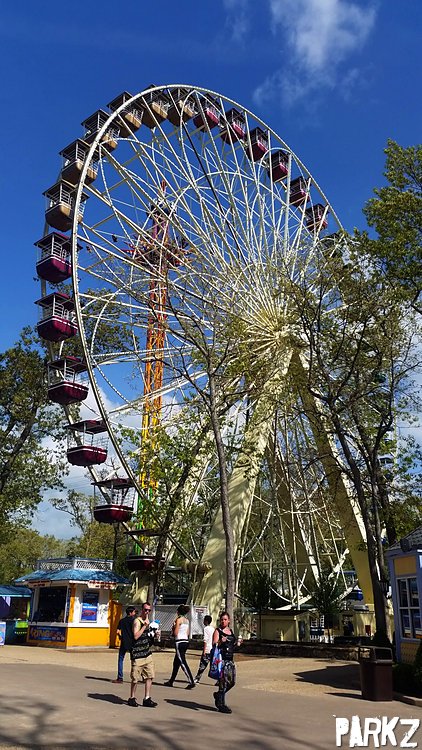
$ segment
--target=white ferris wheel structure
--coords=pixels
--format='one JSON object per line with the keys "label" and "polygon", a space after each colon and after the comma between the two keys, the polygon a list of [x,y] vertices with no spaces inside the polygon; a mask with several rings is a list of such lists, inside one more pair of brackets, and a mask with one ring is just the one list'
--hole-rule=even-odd
{"label": "white ferris wheel structure", "polygon": [[[64,406],[69,420],[69,461],[89,468],[102,497],[95,514],[99,522],[122,523],[136,543],[131,568],[143,577],[163,561],[163,573],[176,557],[192,572],[190,597],[217,612],[224,597],[225,544],[216,483],[216,458],[203,422],[198,428],[204,439],[184,476],[170,520],[160,497],[160,480],[151,468],[164,430],[174,437],[208,380],[192,334],[199,334],[208,352],[227,335],[226,349],[234,372],[222,427],[230,454],[229,498],[233,524],[238,585],[243,570],[265,570],[285,607],[305,603],[324,566],[347,582],[344,570],[352,564],[365,595],[371,600],[363,524],[318,408],[305,389],[307,354],[289,297],[290,284],[298,284],[312,292],[316,267],[338,242],[342,227],[331,205],[303,163],[277,134],[250,111],[218,93],[187,85],[149,86],[134,97],[126,91],[82,122],[84,133],[61,151],[62,167],[57,182],[45,192],[47,204],[43,237],[36,243],[40,252],[37,268],[41,281],[39,334],[49,342],[50,360],[48,370],[50,398]],[[236,388],[246,375],[234,367],[246,353],[254,363],[254,380],[267,373],[259,387]],[[91,390],[96,406],[89,420],[72,419],[72,404],[81,404]],[[201,544],[188,525],[203,512]],[[141,512],[148,505],[148,524]],[[159,559],[154,557],[161,538]]]}

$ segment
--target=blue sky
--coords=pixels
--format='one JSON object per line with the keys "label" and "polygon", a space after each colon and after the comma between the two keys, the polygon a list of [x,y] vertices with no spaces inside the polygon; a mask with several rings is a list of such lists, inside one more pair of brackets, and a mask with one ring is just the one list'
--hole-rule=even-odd
{"label": "blue sky", "polygon": [[3,219],[0,345],[4,349],[14,344],[23,325],[36,323],[35,299],[39,297],[39,285],[34,281],[36,252],[33,243],[43,235],[44,205],[43,191],[55,182],[60,166],[59,151],[82,133],[81,121],[126,89],[134,94],[151,84],[187,83],[212,89],[239,102],[267,122],[303,161],[329,199],[346,229],[365,226],[361,208],[376,186],[383,183],[384,148],[389,137],[406,146],[419,142],[421,129],[420,69],[420,37],[422,6],[417,0],[263,0],[161,1],[154,3],[129,0],[121,4],[107,0],[95,4],[74,0],[68,5],[46,0],[40,3],[4,3],[0,15],[0,40],[3,94],[1,207]]}
{"label": "blue sky", "polygon": [[75,1],[69,6],[45,0],[41,3],[5,3],[0,13],[3,96],[1,205],[3,218],[1,315],[4,322],[0,342],[2,349],[13,344],[23,324],[35,323],[38,286],[34,280],[35,242],[43,233],[44,190],[54,182],[60,167],[59,151],[82,133],[80,121],[125,89],[135,93],[150,84],[189,83],[213,89],[240,102],[272,126],[302,160],[323,189],[347,230],[363,224],[362,207],[376,185],[381,184],[386,140],[390,137],[407,146],[420,140],[422,106],[418,83],[422,5],[414,0],[373,2],[369,0],[224,0],[145,3],[129,0],[122,5],[106,0],[100,4]]}

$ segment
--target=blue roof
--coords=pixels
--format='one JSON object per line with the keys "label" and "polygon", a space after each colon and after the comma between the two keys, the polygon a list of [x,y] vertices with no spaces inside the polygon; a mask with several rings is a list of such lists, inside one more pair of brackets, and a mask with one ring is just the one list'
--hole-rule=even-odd
{"label": "blue roof", "polygon": [[16,583],[20,582],[30,584],[33,582],[46,581],[44,582],[61,581],[92,582],[113,583],[117,585],[130,585],[131,581],[111,571],[68,568],[63,570],[38,570],[22,576],[15,581]]}
{"label": "blue roof", "polygon": [[0,597],[30,597],[32,594],[32,589],[22,586],[0,585]]}

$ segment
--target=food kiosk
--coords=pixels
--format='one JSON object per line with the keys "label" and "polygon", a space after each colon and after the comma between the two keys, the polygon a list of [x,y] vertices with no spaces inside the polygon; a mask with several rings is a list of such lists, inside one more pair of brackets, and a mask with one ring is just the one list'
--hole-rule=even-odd
{"label": "food kiosk", "polygon": [[65,649],[90,648],[105,648],[110,646],[110,625],[113,605],[112,593],[117,587],[132,585],[129,580],[113,572],[113,561],[101,559],[76,558],[59,558],[38,560],[37,570],[19,578],[14,582],[23,584],[33,590],[33,598],[26,642],[31,645],[60,647]]}
{"label": "food kiosk", "polygon": [[4,642],[8,644],[25,642],[28,628],[28,618],[32,593],[31,589],[23,586],[0,585],[0,620],[4,622]]}

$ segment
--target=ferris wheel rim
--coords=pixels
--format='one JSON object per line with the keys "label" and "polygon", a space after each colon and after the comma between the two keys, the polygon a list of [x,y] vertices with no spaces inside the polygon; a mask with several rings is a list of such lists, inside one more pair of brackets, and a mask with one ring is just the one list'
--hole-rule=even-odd
{"label": "ferris wheel rim", "polygon": [[[278,144],[286,149],[290,160],[294,159],[296,163],[307,176],[316,190],[330,208],[332,214],[340,227],[340,223],[328,200],[316,181],[300,159],[275,131],[253,112],[229,97],[220,94],[210,89],[193,86],[189,84],[168,84],[148,87],[125,101],[114,111],[110,113],[107,119],[99,130],[91,145],[81,173],[76,195],[76,199],[71,238],[72,238],[72,267],[76,270],[72,277],[73,291],[75,302],[77,320],[83,347],[86,356],[89,375],[95,392],[95,399],[98,405],[102,417],[108,426],[111,439],[119,457],[126,464],[125,458],[122,454],[118,442],[114,440],[114,432],[99,388],[96,381],[93,365],[85,335],[85,329],[81,313],[81,304],[79,294],[79,289],[76,277],[78,246],[78,212],[82,197],[87,173],[94,155],[100,147],[102,138],[114,121],[119,122],[119,117],[124,110],[150,93],[183,89],[190,94],[208,95],[239,109],[274,136]],[[162,134],[163,140],[168,140],[168,135]]]}
{"label": "ferris wheel rim", "polygon": [[[89,146],[77,185],[71,232],[72,283],[76,317],[90,381],[98,411],[107,428],[108,434],[120,463],[140,492],[139,478],[129,463],[127,455],[115,433],[116,425],[115,417],[133,408],[135,402],[126,401],[125,405],[111,410],[107,403],[107,395],[103,392],[95,371],[100,372],[101,367],[91,351],[86,329],[84,313],[84,295],[80,288],[78,274],[80,270],[78,262],[79,221],[78,220],[79,210],[86,185],[87,174],[96,153],[106,153],[102,144],[103,137],[113,122],[119,123],[124,110],[150,93],[159,92],[172,92],[177,89],[184,89],[190,94],[215,98],[222,104],[223,116],[227,106],[239,109],[246,117],[246,121],[264,129],[274,140],[273,148],[285,149],[289,157],[289,166],[286,184],[286,206],[283,227],[282,222],[282,213],[278,207],[280,226],[284,232],[285,245],[290,239],[289,213],[291,209],[289,194],[292,162],[299,169],[301,174],[306,176],[309,196],[311,186],[325,204],[338,228],[342,230],[341,224],[330,202],[308,169],[277,132],[253,112],[231,98],[209,89],[188,84],[168,84],[164,85],[151,86],[125,100],[122,104],[109,114]],[[237,212],[237,222],[234,226],[243,228],[243,221],[250,221],[252,234],[256,228],[251,218],[257,216],[261,218],[264,229],[260,228],[264,235],[266,226],[270,224],[270,219],[264,215],[259,206],[259,188],[262,182],[258,167],[251,166],[250,179],[256,183],[255,204],[246,208],[244,215],[239,209],[241,201],[230,203],[231,190],[238,189],[235,180],[239,179],[241,187],[247,178],[241,171],[238,160],[237,151],[241,154],[240,148],[236,151],[234,142],[230,140],[216,154],[214,169],[219,169],[226,192],[227,206],[220,214],[216,212],[219,230],[225,221],[229,224],[231,206],[235,206]],[[152,166],[154,166],[153,156],[148,157],[148,151],[153,152],[157,141],[157,153],[161,143],[168,143],[173,136],[174,130],[168,133],[164,129],[164,124],[151,131],[150,139],[147,143],[139,140],[135,133],[129,137],[144,147],[144,159],[150,158]],[[118,151],[116,158],[114,154],[107,154],[110,165],[114,161],[121,165],[121,180],[127,178],[129,167],[120,159]],[[224,173],[225,148],[235,158],[233,172]],[[298,227],[295,242],[299,242],[304,222],[304,208],[298,211]],[[187,166],[191,167],[190,158],[187,150],[187,139],[181,137],[179,147],[184,151]],[[208,127],[209,142],[217,149],[216,144],[222,132],[211,133]],[[137,269],[137,262],[127,255],[125,261],[133,274]],[[186,182],[185,194],[200,180],[192,171],[192,183]],[[129,227],[129,213],[122,207],[121,211],[123,219]],[[89,188],[90,195],[99,198],[99,192],[94,185]],[[165,387],[160,395],[164,395],[174,389],[173,382]],[[182,190],[176,201],[183,206],[186,199]],[[189,130],[181,118],[180,129],[189,135]],[[121,255],[117,250],[114,254],[116,261],[123,262]],[[113,246],[109,240],[110,247],[106,249],[109,255],[113,256]],[[110,204],[110,210],[114,210],[113,198],[109,196]],[[248,124],[247,131],[249,147],[251,129]],[[146,205],[147,192],[145,190],[142,207]],[[211,216],[205,227],[210,226],[215,217]],[[166,155],[166,165],[171,163],[171,157]],[[135,399],[137,404],[142,404],[142,397]],[[175,201],[174,212],[177,220],[177,206]],[[109,188],[104,177],[104,185]],[[93,229],[94,225],[88,227],[89,231]],[[137,229],[138,225],[134,223],[133,228]],[[224,210],[227,218],[223,220]],[[155,140],[156,130],[159,137]],[[249,236],[245,229],[245,237]],[[123,141],[129,136],[123,136]],[[198,200],[198,206],[203,207]],[[127,351],[122,354],[127,357]],[[204,160],[201,164],[208,164]],[[104,302],[104,309],[108,303]],[[117,176],[119,171],[115,168]],[[118,288],[114,294],[118,294]]]}

